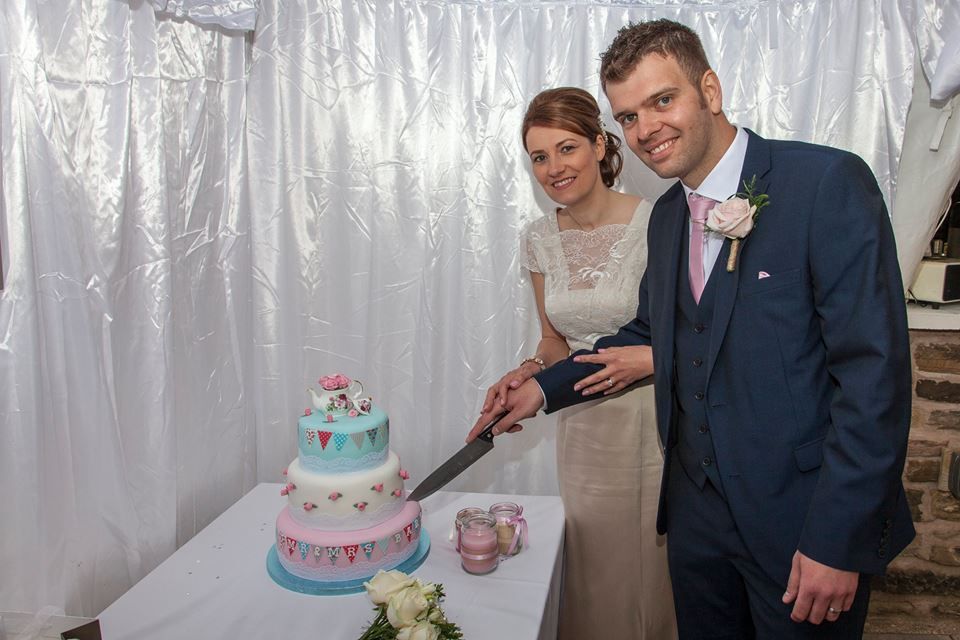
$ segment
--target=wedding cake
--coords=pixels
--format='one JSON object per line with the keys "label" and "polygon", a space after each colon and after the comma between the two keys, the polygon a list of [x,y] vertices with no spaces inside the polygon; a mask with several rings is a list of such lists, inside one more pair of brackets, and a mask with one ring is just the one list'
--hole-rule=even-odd
{"label": "wedding cake", "polygon": [[[416,554],[426,554],[426,547],[421,542],[421,510],[418,503],[405,501],[404,482],[409,476],[389,447],[389,423],[387,415],[367,397],[361,397],[363,385],[341,374],[320,377],[321,392],[308,389],[313,403],[298,420],[298,457],[283,471],[285,484],[281,491],[288,501],[276,520],[276,555],[283,570],[300,579],[328,586],[347,582],[358,585],[381,569],[397,568]],[[271,571],[275,580],[287,586]]]}

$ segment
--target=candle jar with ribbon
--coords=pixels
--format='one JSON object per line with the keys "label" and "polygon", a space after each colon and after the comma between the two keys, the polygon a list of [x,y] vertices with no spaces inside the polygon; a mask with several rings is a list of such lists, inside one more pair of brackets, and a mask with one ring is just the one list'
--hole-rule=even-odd
{"label": "candle jar with ribbon", "polygon": [[497,522],[494,516],[486,512],[482,512],[467,516],[462,525],[460,535],[460,546],[461,564],[464,570],[472,574],[488,574],[497,568],[499,561],[499,551],[497,533]]}
{"label": "candle jar with ribbon", "polygon": [[496,518],[497,524],[498,548],[501,555],[505,557],[513,556],[520,552],[527,542],[527,523],[522,516],[523,506],[510,502],[501,502],[491,506],[488,512]]}
{"label": "candle jar with ribbon", "polygon": [[455,520],[455,547],[457,552],[460,552],[461,548],[461,533],[463,525],[470,516],[484,513],[488,513],[485,509],[478,507],[467,507],[457,512]]}

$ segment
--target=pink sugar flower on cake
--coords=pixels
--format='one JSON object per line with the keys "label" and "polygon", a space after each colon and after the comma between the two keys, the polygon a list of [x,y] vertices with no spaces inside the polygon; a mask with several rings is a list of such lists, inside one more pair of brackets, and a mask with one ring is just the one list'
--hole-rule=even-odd
{"label": "pink sugar flower on cake", "polygon": [[306,416],[310,416],[312,412],[310,408],[308,406],[304,411],[304,415]]}
{"label": "pink sugar flower on cake", "polygon": [[355,409],[351,409],[348,413],[348,417],[356,418],[359,414],[357,410]]}
{"label": "pink sugar flower on cake", "polygon": [[401,491],[400,489],[397,489],[392,492],[392,495],[396,497],[400,497],[402,492]]}
{"label": "pink sugar flower on cake", "polygon": [[350,378],[341,374],[336,374],[329,376],[321,376],[318,382],[325,390],[329,391],[343,389],[349,387],[352,382]]}
{"label": "pink sugar flower on cake", "polygon": [[328,499],[332,501],[335,501],[342,497],[342,494],[338,492],[335,491],[330,494],[329,493]]}
{"label": "pink sugar flower on cake", "polygon": [[314,503],[306,502],[302,505],[305,511],[310,511],[317,506]]}
{"label": "pink sugar flower on cake", "polygon": [[290,492],[296,489],[296,486],[292,483],[287,483],[281,490],[280,495],[285,496],[289,494],[289,492]]}
{"label": "pink sugar flower on cake", "polygon": [[288,468],[284,468],[282,472],[283,477],[288,475]]}
{"label": "pink sugar flower on cake", "polygon": [[382,492],[384,487],[383,483],[377,483],[371,487],[371,490],[378,492]]}
{"label": "pink sugar flower on cake", "polygon": [[407,480],[410,478],[409,474],[406,470],[402,469],[399,471],[399,475],[402,479]]}
{"label": "pink sugar flower on cake", "polygon": [[360,511],[364,511],[368,503],[366,502],[357,502],[359,503],[354,503],[354,507]]}

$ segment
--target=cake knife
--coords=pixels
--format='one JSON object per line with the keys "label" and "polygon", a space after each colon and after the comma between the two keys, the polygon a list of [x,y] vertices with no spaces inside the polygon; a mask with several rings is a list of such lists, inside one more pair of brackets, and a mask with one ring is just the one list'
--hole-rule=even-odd
{"label": "cake knife", "polygon": [[493,428],[505,413],[497,417],[478,434],[476,439],[467,444],[423,480],[407,497],[407,501],[419,501],[428,497],[443,487],[491,450],[493,449]]}

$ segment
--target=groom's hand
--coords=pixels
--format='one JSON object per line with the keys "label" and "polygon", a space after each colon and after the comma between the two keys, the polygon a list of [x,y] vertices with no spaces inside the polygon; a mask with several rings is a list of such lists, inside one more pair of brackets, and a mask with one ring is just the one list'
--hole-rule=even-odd
{"label": "groom's hand", "polygon": [[495,403],[488,411],[484,411],[474,425],[465,440],[470,443],[498,415],[507,412],[493,430],[493,435],[496,436],[506,431],[513,432],[522,430],[522,426],[517,423],[521,420],[534,416],[543,405],[544,399],[542,391],[538,383],[532,379],[528,379],[516,389],[512,389],[507,392],[503,404]]}
{"label": "groom's hand", "polygon": [[581,391],[586,396],[601,392],[607,396],[622,391],[639,380],[652,375],[654,368],[651,347],[646,345],[633,345],[629,346],[602,348],[595,354],[575,355],[574,362],[602,365],[601,369],[577,382],[574,387],[574,391]]}
{"label": "groom's hand", "polygon": [[849,611],[853,603],[859,579],[859,573],[835,569],[818,562],[797,551],[793,557],[787,588],[782,600],[786,604],[795,603],[790,617],[795,622],[809,621],[814,624],[820,624],[824,619],[828,622],[836,621],[843,612]]}

